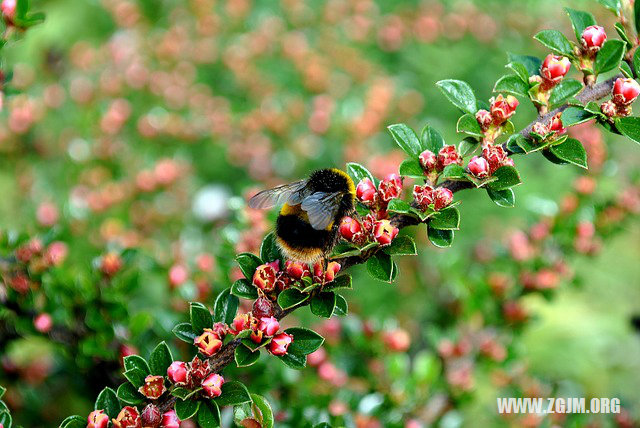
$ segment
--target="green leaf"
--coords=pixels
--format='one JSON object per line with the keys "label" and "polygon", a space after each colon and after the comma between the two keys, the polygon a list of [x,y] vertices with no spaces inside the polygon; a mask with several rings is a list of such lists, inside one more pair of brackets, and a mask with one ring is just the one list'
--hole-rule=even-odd
{"label": "green leaf", "polygon": [[6,388],[2,386],[0,386],[0,400],[3,397],[6,392]]}
{"label": "green leaf", "polygon": [[133,368],[124,372],[125,377],[131,384],[137,388],[141,387],[145,381],[146,374],[141,370],[137,368]]}
{"label": "green leaf", "polygon": [[457,164],[450,164],[445,167],[440,177],[443,179],[465,179],[465,171],[463,167]]}
{"label": "green leaf", "polygon": [[212,328],[213,324],[213,319],[208,309],[202,304],[198,302],[190,302],[190,318],[191,324],[195,332],[202,332],[206,328]]}
{"label": "green leaf", "polygon": [[255,394],[250,394],[252,400],[255,406],[259,410],[260,416],[261,428],[273,428],[274,424],[274,419],[273,412],[269,403],[263,396]]}
{"label": "green leaf", "polygon": [[[521,62],[513,61],[506,65],[506,67],[512,70],[515,74],[522,82],[526,84],[528,92],[529,82],[529,73],[526,67]],[[525,96],[528,96],[526,90],[525,92]]]}
{"label": "green leaf", "polygon": [[281,356],[277,356],[283,363],[289,367],[294,369],[299,370],[306,367],[306,355],[298,355],[290,353]]}
{"label": "green leaf", "polygon": [[565,10],[568,15],[575,33],[577,41],[580,41],[583,32],[588,26],[596,25],[596,21],[592,14],[582,11],[575,10],[570,8],[565,8]]}
{"label": "green leaf", "polygon": [[214,399],[215,403],[220,407],[237,405],[248,402],[251,402],[251,397],[245,385],[237,381],[227,381],[222,386],[222,394]]}
{"label": "green leaf", "polygon": [[190,323],[179,323],[172,330],[175,336],[179,338],[179,339],[188,343],[193,344],[194,340],[198,335],[193,329]]}
{"label": "green leaf", "polygon": [[469,114],[465,114],[459,118],[456,128],[457,132],[461,133],[465,133],[477,137],[483,137],[483,132],[474,115]]}
{"label": "green leaf", "polygon": [[449,247],[452,245],[454,237],[454,231],[450,230],[435,229],[428,225],[427,234],[428,234],[428,238],[433,245],[440,248],[444,248]]}
{"label": "green leaf", "polygon": [[143,404],[144,400],[142,396],[132,384],[128,382],[125,382],[118,387],[116,394],[118,398],[123,402],[127,404],[134,405]]}
{"label": "green leaf", "polygon": [[551,94],[549,98],[549,102],[550,106],[554,106],[562,104],[566,102],[571,98],[577,94],[583,89],[583,85],[576,80],[572,79],[563,79],[556,87],[552,89]]}
{"label": "green leaf", "polygon": [[475,96],[470,86],[465,82],[457,80],[442,80],[436,83],[436,84],[446,97],[457,107],[463,111],[474,115],[477,111],[477,104]]}
{"label": "green leaf", "polygon": [[618,131],[632,140],[637,143],[640,143],[640,117],[623,117],[617,119],[615,123]]}
{"label": "green leaf", "polygon": [[162,341],[155,348],[152,352],[149,358],[149,365],[151,370],[151,374],[156,375],[166,376],[167,369],[171,364],[173,362],[173,358],[170,350],[166,342]]}
{"label": "green leaf", "polygon": [[528,97],[529,84],[523,81],[520,76],[516,75],[507,75],[501,77],[496,83],[493,89],[493,92],[497,92],[510,94],[515,96]]}
{"label": "green leaf", "polygon": [[271,232],[266,235],[261,244],[260,253],[260,258],[266,261],[285,260],[279,249],[276,242],[276,237],[274,232]]}
{"label": "green leaf", "polygon": [[263,264],[261,259],[251,253],[242,253],[236,256],[236,262],[238,263],[241,270],[246,279],[252,280],[254,274],[257,267]]}
{"label": "green leaf", "polygon": [[626,32],[624,26],[619,22],[614,25],[614,27],[621,39],[625,42],[627,52],[633,45],[633,44]]}
{"label": "green leaf", "polygon": [[503,207],[515,207],[515,196],[512,188],[497,191],[487,187],[487,193],[492,201],[497,205]]}
{"label": "green leaf", "polygon": [[440,211],[432,217],[429,222],[430,227],[436,229],[458,230],[460,221],[460,213],[456,207],[450,207]]}
{"label": "green leaf", "polygon": [[234,357],[237,367],[245,367],[250,366],[257,362],[260,355],[260,351],[253,351],[243,345],[238,345],[234,352]]}
{"label": "green leaf", "polygon": [[94,410],[103,410],[108,415],[110,419],[114,417],[115,419],[121,408],[116,393],[112,388],[106,387],[101,391],[96,400],[94,406]]}
{"label": "green leaf", "polygon": [[352,289],[352,279],[351,275],[347,274],[343,274],[333,279],[335,280],[325,285],[323,289],[325,291],[332,291],[344,289]]}
{"label": "green leaf", "polygon": [[623,75],[627,78],[633,78],[634,76],[633,72],[631,68],[627,62],[621,60],[619,68]]}
{"label": "green leaf", "polygon": [[174,409],[179,419],[182,421],[189,419],[197,414],[200,407],[200,401],[192,400],[185,400],[177,399],[174,406]]}
{"label": "green leaf", "polygon": [[529,76],[532,76],[538,74],[540,70],[542,62],[539,58],[532,56],[523,55],[519,55],[511,53],[508,53],[508,58],[510,62],[516,62],[521,63],[525,67],[527,71]]}
{"label": "green leaf", "polygon": [[543,30],[536,34],[534,38],[557,54],[563,55],[572,58],[573,54],[572,47],[569,41],[560,31],[554,30]]}
{"label": "green leaf", "polygon": [[[461,157],[466,157],[472,154],[479,146],[479,142],[473,138],[467,137],[460,142],[458,146],[458,152]],[[443,174],[446,170],[448,166],[460,166],[456,164],[451,164],[446,166]]]}
{"label": "green leaf", "polygon": [[502,190],[513,187],[521,183],[520,175],[515,167],[506,165],[508,166],[503,166],[497,169],[492,176],[498,179],[488,184],[491,189],[496,190]]}
{"label": "green leaf", "polygon": [[640,33],[640,5],[639,5],[634,2],[634,19],[636,31],[638,33]]}
{"label": "green leaf", "polygon": [[124,357],[124,367],[125,371],[130,370],[134,368],[138,368],[146,375],[150,373],[149,367],[146,361],[141,356],[137,355],[132,355]]}
{"label": "green leaf", "polygon": [[635,53],[634,51],[633,59],[632,64],[633,62],[633,68],[636,76],[640,76],[640,49],[636,49]]}
{"label": "green leaf", "polygon": [[352,256],[359,255],[361,252],[359,248],[353,244],[345,242],[339,242],[334,248],[333,252],[330,258],[334,259],[335,258],[340,258]]}
{"label": "green leaf", "polygon": [[620,2],[620,0],[596,0],[606,8],[616,14],[616,16],[619,16],[619,12],[621,7]]}
{"label": "green leaf", "polygon": [[418,178],[424,177],[424,173],[422,167],[417,159],[405,159],[401,164],[399,168],[399,175],[407,177]]}
{"label": "green leaf", "polygon": [[258,295],[257,289],[249,280],[245,279],[242,279],[235,281],[231,287],[231,293],[236,296],[242,298],[252,300],[257,299]]}
{"label": "green leaf", "polygon": [[558,158],[567,162],[581,167],[587,169],[587,153],[580,141],[573,138],[567,138],[562,144],[556,145],[552,145],[549,150]]}
{"label": "green leaf", "polygon": [[216,299],[214,306],[214,316],[213,318],[215,322],[222,322],[228,324],[232,324],[237,312],[239,304],[239,300],[238,297],[231,294],[231,289],[227,288],[220,293]]}
{"label": "green leaf", "polygon": [[421,141],[423,150],[429,150],[437,156],[439,152],[445,145],[445,141],[441,134],[434,128],[428,125],[426,125],[421,132]]}
{"label": "green leaf", "polygon": [[372,277],[383,282],[392,283],[395,276],[394,273],[394,265],[391,258],[388,254],[382,252],[378,252],[368,259],[366,264],[367,270]]}
{"label": "green leaf", "polygon": [[336,297],[335,293],[328,291],[330,292],[322,292],[312,298],[310,304],[311,312],[315,315],[320,317],[329,318],[333,315],[336,303]]}
{"label": "green leaf", "polygon": [[583,108],[570,106],[562,113],[561,119],[564,126],[567,127],[572,126],[589,121],[595,117],[592,113],[587,111]]}
{"label": "green leaf", "polygon": [[418,157],[422,151],[420,141],[416,133],[409,127],[405,124],[394,124],[387,127],[388,130],[395,141],[405,153],[414,158],[418,158]]}
{"label": "green leaf", "polygon": [[293,327],[285,330],[286,333],[293,336],[293,340],[289,346],[288,351],[289,353],[297,355],[307,355],[312,353],[322,346],[324,339],[321,335],[310,329],[299,327]]}
{"label": "green leaf", "polygon": [[357,163],[347,163],[347,171],[351,176],[354,180],[355,183],[361,182],[360,181],[365,178],[369,178],[374,184],[376,181],[372,174],[363,166]]}
{"label": "green leaf", "polygon": [[336,307],[334,313],[338,316],[346,316],[348,312],[348,304],[345,298],[337,293],[336,298]]}
{"label": "green leaf", "polygon": [[601,74],[614,69],[617,69],[625,53],[625,41],[611,39],[606,41],[596,56],[594,67],[595,74]]}
{"label": "green leaf", "polygon": [[296,288],[289,288],[284,290],[279,294],[277,299],[278,303],[282,309],[287,309],[298,305],[307,300],[310,296],[301,292],[301,291]]}
{"label": "green leaf", "polygon": [[411,206],[406,202],[400,199],[392,199],[389,203],[387,209],[387,211],[397,213],[407,214],[411,211]]}
{"label": "green leaf", "polygon": [[201,401],[200,407],[199,409],[197,418],[198,424],[201,428],[219,428],[221,425],[221,420],[220,411],[218,406],[215,402],[211,400]]}
{"label": "green leaf", "polygon": [[[67,417],[60,423],[59,428],[86,428],[87,424],[87,418],[76,415],[72,415]],[[0,423],[6,428],[11,428],[11,416],[7,413],[3,414],[5,415],[0,415]]]}
{"label": "green leaf", "polygon": [[186,388],[182,387],[174,387],[171,391],[171,395],[172,395],[183,400],[187,399],[187,398],[193,394],[194,393],[190,390]]}
{"label": "green leaf", "polygon": [[397,255],[401,256],[406,255],[416,255],[417,251],[416,246],[414,241],[411,237],[403,235],[395,238],[389,246],[383,248],[383,251],[390,256]]}

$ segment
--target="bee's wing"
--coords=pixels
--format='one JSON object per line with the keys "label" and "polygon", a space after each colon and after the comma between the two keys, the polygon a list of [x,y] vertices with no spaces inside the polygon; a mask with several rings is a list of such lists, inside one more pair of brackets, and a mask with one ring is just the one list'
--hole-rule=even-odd
{"label": "bee's wing", "polygon": [[331,193],[321,192],[316,192],[306,197],[302,202],[301,207],[307,214],[310,223],[314,229],[319,230],[326,229],[333,220],[338,210],[343,194],[342,192],[335,192]]}
{"label": "bee's wing", "polygon": [[283,185],[270,189],[262,191],[252,197],[248,202],[249,207],[257,209],[267,209],[275,206],[284,204],[285,202],[294,205],[300,204],[300,203],[309,193],[308,189],[306,188],[307,180],[302,180],[292,183]]}

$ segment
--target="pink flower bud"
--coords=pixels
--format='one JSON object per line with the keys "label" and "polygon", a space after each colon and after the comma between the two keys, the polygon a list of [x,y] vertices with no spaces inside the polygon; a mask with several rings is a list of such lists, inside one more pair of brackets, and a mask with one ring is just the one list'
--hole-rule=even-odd
{"label": "pink flower bud", "polygon": [[167,369],[167,376],[170,382],[177,384],[182,384],[186,383],[187,379],[187,367],[185,362],[179,361],[174,361]]}
{"label": "pink flower bud", "polygon": [[108,415],[104,413],[104,410],[95,410],[89,414],[88,419],[88,423],[87,428],[107,428],[109,421]]}
{"label": "pink flower bud", "polygon": [[532,128],[532,131],[542,137],[545,137],[549,132],[549,128],[544,123],[540,122],[535,122]]}
{"label": "pink flower bud", "polygon": [[158,407],[152,404],[148,404],[143,410],[141,414],[142,424],[143,427],[158,427],[162,420],[162,415]]}
{"label": "pink flower bud", "polygon": [[17,0],[2,0],[2,4],[1,2],[0,8],[7,21],[12,22],[15,16],[15,12],[16,8]]}
{"label": "pink flower bud", "polygon": [[354,237],[358,237],[362,230],[361,224],[355,219],[347,216],[343,218],[340,225],[339,230],[341,236],[348,241],[353,241]]}
{"label": "pink flower bud", "polygon": [[413,191],[413,195],[414,199],[419,206],[424,210],[433,203],[433,188],[427,185],[423,186],[415,185]]}
{"label": "pink flower bud", "polygon": [[342,266],[337,262],[333,261],[328,263],[324,276],[324,281],[325,283],[332,282],[335,278],[335,277],[340,270]]}
{"label": "pink flower bud", "polygon": [[384,219],[377,221],[374,225],[374,238],[381,246],[385,246],[390,244],[397,235],[399,231],[398,227],[393,226],[389,220]]}
{"label": "pink flower bud", "polygon": [[491,114],[493,118],[493,123],[497,126],[501,125],[508,120],[514,115],[519,102],[514,96],[509,95],[505,98],[501,93],[496,97],[491,99]]}
{"label": "pink flower bud", "polygon": [[377,191],[375,186],[373,182],[368,178],[363,178],[358,184],[356,188],[356,195],[359,200],[365,204],[369,204],[374,203]]}
{"label": "pink flower bud", "polygon": [[560,82],[568,72],[571,66],[570,60],[566,57],[549,54],[545,59],[541,67],[541,76],[552,86]]}
{"label": "pink flower bud", "polygon": [[610,100],[605,102],[601,105],[601,112],[608,117],[613,117],[617,116],[618,112],[618,108],[614,102]]}
{"label": "pink flower bud", "polygon": [[222,342],[212,329],[206,328],[202,334],[194,339],[194,344],[204,356],[210,357],[214,355],[222,346]]}
{"label": "pink flower bud", "polygon": [[238,314],[234,319],[232,324],[231,333],[235,335],[242,331],[250,328],[250,314]]}
{"label": "pink flower bud", "polygon": [[322,282],[324,271],[324,267],[322,263],[323,262],[318,262],[314,264],[313,269],[313,281],[316,282]]}
{"label": "pink flower bud", "polygon": [[261,320],[258,328],[267,336],[272,336],[277,333],[280,327],[278,320],[274,316],[261,318]]}
{"label": "pink flower bud", "polygon": [[287,354],[288,347],[293,341],[293,336],[289,334],[285,333],[281,333],[275,336],[274,336],[272,340],[269,345],[269,350],[273,355],[280,356]]}
{"label": "pink flower bud", "polygon": [[169,282],[172,287],[177,287],[181,285],[187,281],[189,276],[187,268],[182,264],[176,264],[170,267],[168,277],[169,275]]}
{"label": "pink flower bud", "polygon": [[436,168],[437,164],[437,157],[433,152],[429,150],[424,150],[419,156],[419,161],[421,165],[425,172],[430,172]]}
{"label": "pink flower bud", "polygon": [[474,156],[470,161],[467,168],[470,173],[471,174],[478,178],[487,178],[489,175],[490,169],[488,161],[482,157]]}
{"label": "pink flower bud", "polygon": [[493,118],[492,114],[488,111],[484,109],[480,109],[476,114],[476,119],[478,123],[483,131],[486,131],[492,123],[493,122]]}
{"label": "pink flower bud", "polygon": [[483,149],[482,156],[488,161],[490,168],[490,175],[492,175],[499,167],[504,166],[507,159],[507,154],[504,150],[501,145],[487,144]]}
{"label": "pink flower bud", "polygon": [[555,132],[557,135],[563,134],[567,131],[563,124],[561,118],[562,113],[561,112],[557,114],[551,119],[551,121],[549,127],[549,131]]}
{"label": "pink flower bud", "polygon": [[161,428],[179,428],[180,426],[180,421],[175,411],[176,410],[170,410],[166,412],[162,415],[162,417]]}
{"label": "pink flower bud", "polygon": [[136,408],[131,406],[125,406],[120,412],[116,418],[112,420],[114,428],[140,428],[141,426],[140,414]]}
{"label": "pink flower bud", "polygon": [[285,264],[285,270],[288,275],[297,280],[299,280],[306,276],[310,276],[310,273],[308,265],[300,262],[295,262],[288,260]]}
{"label": "pink flower bud", "polygon": [[602,46],[607,39],[607,37],[604,27],[593,25],[586,28],[585,29],[582,34],[581,39],[582,46],[591,53],[599,51]]}
{"label": "pink flower bud", "polygon": [[411,341],[409,333],[405,330],[399,328],[394,330],[383,333],[383,340],[388,349],[395,352],[406,352],[409,348]]}
{"label": "pink flower bud", "polygon": [[221,388],[224,382],[224,378],[220,375],[215,373],[210,375],[205,379],[204,379],[201,385],[206,395],[210,398],[214,398],[220,396],[222,393]]}
{"label": "pink flower bud", "polygon": [[434,210],[438,211],[446,207],[452,203],[453,199],[453,195],[452,191],[447,188],[439,187],[434,190]]}
{"label": "pink flower bud", "polygon": [[392,173],[380,182],[379,189],[379,194],[382,200],[387,202],[391,200],[400,196],[402,189],[402,178],[398,174]]}
{"label": "pink flower bud", "polygon": [[158,376],[148,375],[145,379],[145,383],[140,387],[139,387],[138,391],[147,398],[154,400],[159,398],[166,390],[166,388],[164,385],[164,376]]}
{"label": "pink flower bud", "polygon": [[263,297],[259,297],[259,298],[255,300],[252,306],[252,312],[253,316],[259,319],[266,317],[271,317],[273,314],[273,305],[269,299]]}
{"label": "pink flower bud", "polygon": [[451,164],[455,164],[462,165],[462,159],[457,152],[456,147],[452,145],[447,145],[440,150],[438,154],[437,163],[437,169],[441,171],[447,166]]}
{"label": "pink flower bud", "polygon": [[640,93],[640,84],[633,79],[629,78],[618,78],[614,84],[613,91],[613,96],[612,100],[615,104],[623,106],[627,106],[633,103],[636,99]]}
{"label": "pink flower bud", "polygon": [[266,292],[272,292],[275,288],[277,277],[277,271],[272,264],[263,264],[257,268],[254,274],[252,281],[255,286],[260,289]]}
{"label": "pink flower bud", "polygon": [[51,329],[53,325],[52,317],[47,313],[38,314],[34,320],[34,326],[38,332],[45,334],[48,333]]}

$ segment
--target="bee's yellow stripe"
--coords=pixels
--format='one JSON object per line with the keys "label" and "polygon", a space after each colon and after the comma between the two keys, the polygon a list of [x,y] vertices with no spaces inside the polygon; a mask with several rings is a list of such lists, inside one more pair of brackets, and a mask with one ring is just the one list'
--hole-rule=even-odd
{"label": "bee's yellow stripe", "polygon": [[353,181],[349,175],[345,172],[341,170],[336,168],[332,168],[332,171],[342,176],[346,179],[349,193],[350,193],[355,196],[356,191],[354,182]]}

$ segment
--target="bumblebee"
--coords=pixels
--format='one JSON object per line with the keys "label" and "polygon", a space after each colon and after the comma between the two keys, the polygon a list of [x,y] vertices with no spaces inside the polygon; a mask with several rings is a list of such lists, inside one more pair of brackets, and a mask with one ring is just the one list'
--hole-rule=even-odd
{"label": "bumblebee", "polygon": [[351,178],[344,172],[336,168],[316,170],[306,179],[259,192],[249,200],[248,204],[250,208],[266,209],[283,204],[276,223],[275,233],[277,243],[286,259],[312,264],[328,255],[338,241],[338,229],[342,218],[355,210],[355,187]]}

